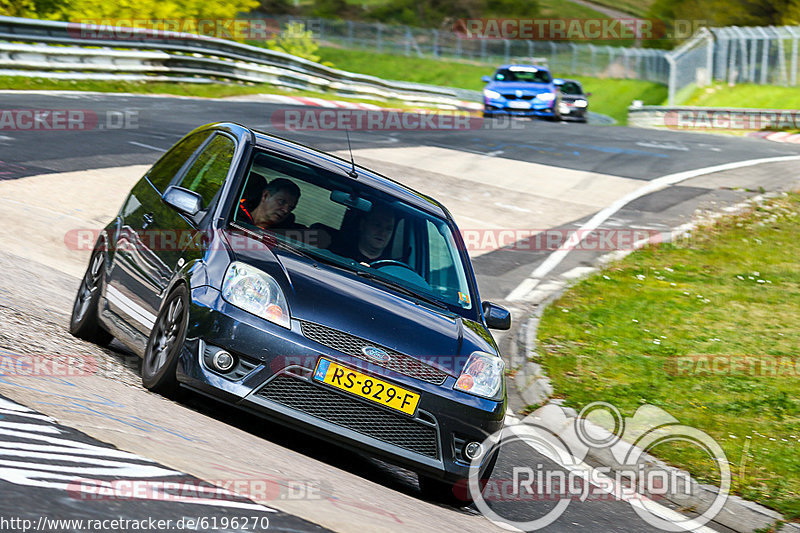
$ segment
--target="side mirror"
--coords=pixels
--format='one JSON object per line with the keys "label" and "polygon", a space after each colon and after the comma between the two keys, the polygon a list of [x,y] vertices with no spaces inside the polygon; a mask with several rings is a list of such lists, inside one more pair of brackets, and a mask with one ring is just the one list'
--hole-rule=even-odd
{"label": "side mirror", "polygon": [[174,209],[183,214],[192,217],[196,215],[201,210],[203,202],[202,198],[198,193],[182,188],[175,186],[170,186],[166,191],[162,197],[162,201]]}
{"label": "side mirror", "polygon": [[487,327],[491,329],[504,330],[510,329],[511,323],[511,315],[509,311],[502,307],[491,302],[483,302],[482,306],[483,312]]}
{"label": "side mirror", "polygon": [[481,78],[483,82],[488,83],[490,83],[492,80],[490,76],[484,76]]}
{"label": "side mirror", "polygon": [[590,92],[586,92],[588,93],[584,93],[586,97],[592,96],[592,93]]}

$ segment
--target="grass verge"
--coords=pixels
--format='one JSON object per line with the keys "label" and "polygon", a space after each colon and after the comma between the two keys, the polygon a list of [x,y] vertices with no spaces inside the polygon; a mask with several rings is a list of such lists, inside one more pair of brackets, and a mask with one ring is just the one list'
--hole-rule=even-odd
{"label": "grass verge", "polygon": [[[546,310],[537,333],[544,364],[558,394],[577,409],[594,401],[607,401],[618,407],[625,416],[632,416],[638,405],[649,404],[662,408],[684,424],[704,430],[723,447],[731,466],[734,492],[782,512],[789,519],[800,519],[800,400],[797,393],[800,382],[800,269],[796,266],[800,253],[800,193],[775,199],[745,215],[727,217],[713,226],[701,228],[689,239],[636,251],[622,261],[577,284]],[[672,464],[685,468],[702,481],[714,481],[716,468],[698,448],[659,446],[652,452]]]}
{"label": "grass verge", "polygon": [[[322,47],[319,51],[322,60],[331,62],[339,69],[390,79],[476,90],[482,90],[485,84],[481,80],[481,76],[493,74],[494,66],[385,54],[368,51]],[[667,99],[667,87],[661,84],[638,80],[604,79],[579,76],[575,77],[554,70],[553,75],[578,79],[584,86],[584,90],[592,93],[589,110],[611,116],[620,124],[627,124],[627,108],[633,100],[642,100],[645,105],[659,105]]]}
{"label": "grass verge", "polygon": [[266,84],[250,84],[246,85],[230,84],[206,84],[120,81],[90,80],[57,80],[45,78],[31,78],[15,76],[0,76],[0,87],[5,90],[63,90],[105,92],[185,96],[205,98],[220,98],[234,96],[257,94],[268,94],[315,97],[362,103],[372,103],[383,107],[400,108],[418,108],[421,106],[410,106],[398,100],[382,100],[362,99],[321,92],[282,89]]}
{"label": "grass verge", "polygon": [[682,101],[682,105],[693,106],[723,107],[773,109],[800,109],[800,93],[796,88],[788,87],[746,84],[742,84],[731,87],[722,83],[715,83],[711,87],[697,88]]}

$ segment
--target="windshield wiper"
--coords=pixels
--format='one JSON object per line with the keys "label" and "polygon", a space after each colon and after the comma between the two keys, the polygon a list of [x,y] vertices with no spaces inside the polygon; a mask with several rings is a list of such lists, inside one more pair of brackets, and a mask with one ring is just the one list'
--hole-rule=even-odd
{"label": "windshield wiper", "polygon": [[412,297],[448,311],[450,309],[442,302],[437,300],[420,294],[412,290],[401,284],[368,271],[358,270],[356,275],[378,281],[408,296]]}

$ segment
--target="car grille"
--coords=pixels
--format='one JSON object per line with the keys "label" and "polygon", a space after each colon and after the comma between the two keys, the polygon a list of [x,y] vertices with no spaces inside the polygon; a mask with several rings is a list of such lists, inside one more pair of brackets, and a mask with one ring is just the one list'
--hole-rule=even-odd
{"label": "car grille", "polygon": [[[319,324],[303,321],[301,324],[303,333],[306,337],[335,350],[361,359],[396,372],[438,385],[443,384],[447,377],[446,373],[422,362],[412,357],[368,341],[359,337],[342,332]],[[391,358],[388,362],[384,363],[367,358],[363,353],[361,348],[372,346],[385,350]]]}
{"label": "car grille", "polygon": [[304,379],[281,374],[269,382],[255,394],[326,421],[376,439],[425,456],[439,459],[437,433],[435,428],[404,416],[398,415],[376,406],[372,406],[338,392],[312,384]]}
{"label": "car grille", "polygon": [[534,99],[535,95],[524,95],[520,97],[517,97],[516,94],[505,94],[502,96],[508,100],[518,100],[516,99],[525,100],[530,100]]}

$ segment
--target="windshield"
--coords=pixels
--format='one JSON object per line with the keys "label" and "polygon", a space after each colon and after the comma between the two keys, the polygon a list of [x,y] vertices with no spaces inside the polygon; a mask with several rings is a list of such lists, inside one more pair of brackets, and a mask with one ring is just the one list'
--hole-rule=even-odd
{"label": "windshield", "polygon": [[322,261],[355,271],[369,278],[395,285],[405,293],[412,293],[423,299],[457,309],[472,309],[474,300],[467,279],[464,265],[451,227],[447,221],[352,179],[334,174],[325,170],[263,152],[257,152],[238,198],[238,205],[233,218],[237,223],[252,229],[272,232],[281,242]]}
{"label": "windshield", "polygon": [[548,71],[536,69],[531,67],[527,68],[512,67],[508,68],[498,69],[494,76],[494,80],[504,82],[519,82],[548,83],[552,80]]}
{"label": "windshield", "polygon": [[583,94],[581,87],[578,83],[574,82],[564,82],[559,88],[562,93],[568,95],[579,95]]}

